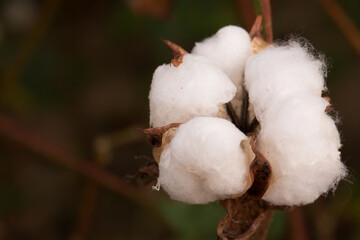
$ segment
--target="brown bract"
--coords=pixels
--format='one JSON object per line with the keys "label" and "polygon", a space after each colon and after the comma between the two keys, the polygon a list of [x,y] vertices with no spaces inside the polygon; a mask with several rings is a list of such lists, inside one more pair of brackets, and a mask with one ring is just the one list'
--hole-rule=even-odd
{"label": "brown bract", "polygon": [[249,190],[245,193],[247,194],[249,198],[256,200],[260,200],[263,196],[267,190],[271,182],[272,171],[270,163],[268,161],[261,152],[257,150],[255,142],[255,137],[252,137],[251,144],[252,151],[254,152],[256,157],[250,166],[250,173],[252,177],[254,180],[252,185]]}
{"label": "brown bract", "polygon": [[182,123],[172,123],[170,124],[162,127],[154,128],[143,129],[142,132],[146,135],[146,139],[147,143],[153,146],[153,156],[156,162],[159,163],[160,161],[160,156],[164,148],[169,144],[175,133],[177,129],[181,124]]}
{"label": "brown bract", "polygon": [[186,54],[188,54],[188,52],[178,45],[168,40],[164,39],[161,40],[172,50],[172,53],[174,57],[171,62],[175,67],[178,67],[182,62],[183,56]]}
{"label": "brown bract", "polygon": [[261,51],[268,47],[270,45],[268,41],[267,43],[262,36],[262,17],[260,14],[255,20],[255,21],[251,29],[249,34],[252,40],[251,41],[251,45],[253,53],[256,54]]}
{"label": "brown bract", "polygon": [[163,134],[169,130],[169,129],[174,128],[180,126],[180,123],[172,123],[170,124],[165,126],[154,128],[152,128],[142,129],[142,131],[146,136],[146,140],[148,144],[153,146],[154,147],[160,147],[162,144],[162,138]]}
{"label": "brown bract", "polygon": [[329,113],[333,111],[334,109],[335,108],[331,105],[328,105],[325,109],[325,113]]}

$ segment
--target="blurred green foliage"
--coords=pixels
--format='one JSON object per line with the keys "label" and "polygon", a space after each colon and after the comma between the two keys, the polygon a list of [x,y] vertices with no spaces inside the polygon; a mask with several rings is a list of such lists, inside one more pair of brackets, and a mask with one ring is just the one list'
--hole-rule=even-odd
{"label": "blurred green foliage", "polygon": [[[96,137],[120,130],[134,124],[146,127],[148,122],[148,92],[152,74],[156,66],[170,61],[171,54],[159,39],[164,37],[190,50],[195,42],[213,34],[222,26],[232,24],[243,26],[244,20],[234,1],[209,0],[205,1],[177,0],[171,10],[167,19],[159,19],[137,14],[129,6],[126,1],[62,1],[43,37],[38,41],[26,63],[25,68],[10,85],[4,84],[7,79],[1,78],[0,97],[10,93],[11,97],[0,101],[1,113],[9,114],[25,125],[90,161],[93,157],[93,141]],[[360,186],[358,181],[360,130],[360,115],[356,110],[360,102],[359,57],[338,29],[315,1],[272,0],[274,37],[283,39],[292,34],[304,36],[320,51],[326,55],[330,66],[330,72],[327,79],[333,104],[339,110],[342,121],[340,127],[343,137],[343,158],[350,169],[350,181],[341,183],[335,194],[331,194],[304,208],[305,220],[311,239],[360,239]],[[84,184],[82,176],[50,163],[0,134],[0,239],[75,239],[74,231]],[[158,205],[154,206],[154,214],[115,194],[100,189],[94,211],[87,234],[87,239],[215,239],[217,224],[226,213],[218,202],[203,206],[189,205],[170,201],[166,195],[154,191],[153,195],[161,196]],[[19,47],[31,32],[45,2],[36,0],[8,0],[0,2],[0,65],[2,73],[6,72],[19,52]],[[144,141],[136,141],[115,149],[106,170],[122,176],[136,172],[146,161],[134,158],[135,154],[151,156],[151,151]],[[269,233],[269,239],[288,239],[292,236],[289,215],[284,212],[276,212]],[[360,26],[360,2],[347,0],[340,3],[359,28]],[[27,13],[33,22],[31,26],[14,27]],[[10,6],[20,2],[27,2],[30,8],[19,5],[16,9],[21,13],[11,17]],[[14,90],[6,87],[15,84]]]}

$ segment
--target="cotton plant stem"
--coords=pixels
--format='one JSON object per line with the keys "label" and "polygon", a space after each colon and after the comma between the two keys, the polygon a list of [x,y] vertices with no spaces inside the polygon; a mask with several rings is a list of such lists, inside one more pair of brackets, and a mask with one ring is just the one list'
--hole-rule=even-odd
{"label": "cotton plant stem", "polygon": [[360,54],[360,33],[353,21],[350,18],[345,12],[337,1],[333,0],[318,0],[318,1],[323,7],[325,11],[334,22],[339,28],[349,42],[356,51],[359,56]]}
{"label": "cotton plant stem", "polygon": [[260,0],[261,7],[264,20],[264,26],[266,35],[266,39],[268,43],[272,43],[273,41],[273,35],[272,24],[272,20],[271,7],[270,0]]}
{"label": "cotton plant stem", "polygon": [[247,0],[235,0],[236,11],[238,16],[240,19],[244,24],[244,28],[248,31],[250,31],[251,27],[252,26],[255,19],[256,18],[255,13],[254,7],[251,1]]}
{"label": "cotton plant stem", "polygon": [[294,207],[294,209],[292,211],[288,212],[289,220],[290,220],[291,232],[291,239],[296,240],[309,240],[309,234],[307,229],[303,211],[301,207]]}
{"label": "cotton plant stem", "polygon": [[92,163],[73,155],[48,139],[45,138],[28,129],[24,128],[9,117],[0,113],[0,134],[10,139],[24,147],[38,154],[55,163],[65,167],[92,180],[98,184],[127,198],[137,203],[146,208],[151,210],[154,205],[154,200],[147,194],[131,186],[117,176],[102,169]]}

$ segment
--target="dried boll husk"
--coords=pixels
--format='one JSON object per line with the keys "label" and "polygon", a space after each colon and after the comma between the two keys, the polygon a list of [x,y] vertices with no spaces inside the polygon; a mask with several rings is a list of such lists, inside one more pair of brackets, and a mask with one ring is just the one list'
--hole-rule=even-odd
{"label": "dried boll husk", "polygon": [[173,137],[176,131],[176,130],[180,125],[180,123],[172,123],[170,124],[162,127],[143,129],[142,131],[146,136],[146,140],[149,145],[153,146],[153,151],[152,151],[154,159],[158,164],[160,160],[160,156],[164,148],[169,144]]}
{"label": "dried boll husk", "polygon": [[202,204],[221,199],[236,197],[241,195],[251,186],[252,180],[249,173],[250,164],[254,157],[248,142],[246,136],[241,132],[230,122],[221,118],[207,117],[197,117],[181,125],[177,130],[170,144],[166,146],[160,157],[159,167],[160,171],[159,182],[172,199],[188,203],[197,204]]}
{"label": "dried boll husk", "polygon": [[231,100],[235,96],[236,88],[229,78],[215,65],[205,58],[200,56],[196,56],[191,54],[185,54],[180,65],[176,67],[170,64],[165,64],[158,67],[154,73],[149,96],[150,106],[150,126],[157,127],[166,125],[175,122],[183,123],[197,116],[217,116],[221,106]]}
{"label": "dried boll husk", "polygon": [[177,127],[173,127],[175,128],[171,128],[162,135],[162,142],[161,146],[155,147],[153,147],[152,153],[155,161],[158,163],[160,162],[160,158],[161,154],[165,148],[171,141],[175,134],[177,129]]}

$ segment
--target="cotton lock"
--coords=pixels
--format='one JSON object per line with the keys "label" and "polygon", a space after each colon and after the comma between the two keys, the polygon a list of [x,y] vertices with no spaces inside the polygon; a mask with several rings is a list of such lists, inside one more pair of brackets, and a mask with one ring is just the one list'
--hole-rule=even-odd
{"label": "cotton lock", "polygon": [[236,91],[236,87],[224,72],[204,57],[187,54],[183,58],[183,62],[177,67],[170,64],[165,64],[158,67],[154,73],[149,96],[150,106],[150,126],[157,127],[166,125],[172,123],[182,123],[198,116],[211,116],[216,117],[219,111],[220,106],[234,98]]}
{"label": "cotton lock", "polygon": [[159,181],[161,186],[169,194],[172,199],[193,204],[202,204],[221,199],[225,199],[235,195],[240,195],[250,186],[251,180],[249,174],[249,168],[251,160],[241,147],[241,142],[248,138],[230,122],[221,118],[207,117],[197,117],[181,125],[176,132],[174,137],[170,143],[165,149],[161,155],[159,167],[160,171]]}
{"label": "cotton lock", "polygon": [[310,93],[320,97],[325,86],[324,84],[325,64],[320,60],[311,55],[307,48],[303,47],[298,42],[292,42],[287,45],[271,46],[257,54],[248,58],[245,71],[245,86],[249,94],[250,101],[255,107],[255,113],[258,120],[260,120],[263,114],[269,107],[272,102],[281,97],[288,96],[298,93]]}

